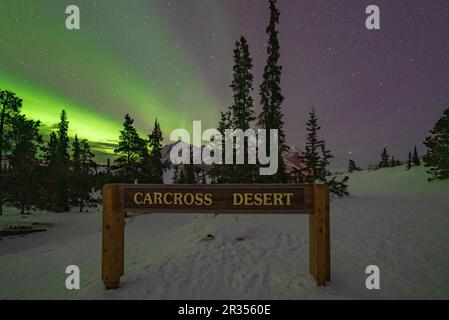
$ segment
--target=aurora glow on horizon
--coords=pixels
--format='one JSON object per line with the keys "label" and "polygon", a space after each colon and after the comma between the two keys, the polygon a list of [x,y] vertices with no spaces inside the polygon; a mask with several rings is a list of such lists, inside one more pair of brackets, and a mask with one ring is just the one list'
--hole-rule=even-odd
{"label": "aurora glow on horizon", "polygon": [[[254,106],[257,113],[260,109],[258,91],[266,59],[268,0],[0,0],[0,89],[13,91],[24,100],[24,113],[28,116],[43,121],[42,132],[47,135],[59,120],[60,110],[65,109],[69,116],[71,134],[90,141],[101,161],[110,153],[117,141],[125,113],[131,114],[142,137],[151,131],[157,116],[166,139],[175,127],[190,130],[194,120],[202,121],[204,129],[218,126],[220,114],[232,104],[231,88],[234,44],[243,34],[248,40],[254,63]],[[422,142],[449,103],[449,8],[448,0],[377,0],[373,3],[359,0],[277,0],[281,14],[279,32],[281,51],[283,107],[287,143],[303,149],[306,136],[305,124],[312,105],[316,107],[320,120],[322,137],[335,156],[334,167],[345,167],[349,158],[364,166],[376,162],[384,146],[397,158],[404,160],[416,144],[421,154],[425,152]],[[368,31],[365,26],[367,4],[377,4],[381,9],[381,30]],[[81,30],[70,31],[65,28],[66,6],[76,4],[81,10]]]}
{"label": "aurora glow on horizon", "polygon": [[193,120],[200,120],[214,127],[218,118],[217,101],[211,94],[197,69],[181,51],[174,35],[158,17],[157,8],[148,2],[136,1],[80,1],[82,26],[80,31],[69,31],[65,29],[65,8],[68,4],[63,1],[24,1],[8,0],[1,3],[0,9],[7,12],[0,20],[0,41],[2,58],[0,62],[0,88],[11,90],[24,100],[23,112],[32,118],[41,120],[44,132],[50,130],[58,121],[60,111],[64,109],[68,112],[72,137],[75,133],[95,144],[97,150],[110,151],[118,136],[124,114],[130,113],[142,135],[151,131],[156,116],[166,132],[181,127],[188,127]]}

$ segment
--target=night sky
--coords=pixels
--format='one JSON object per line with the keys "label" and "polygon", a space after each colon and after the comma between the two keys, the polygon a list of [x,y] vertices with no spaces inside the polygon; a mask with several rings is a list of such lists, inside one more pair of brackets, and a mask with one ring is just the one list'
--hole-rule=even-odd
{"label": "night sky", "polygon": [[[116,141],[124,113],[130,113],[136,120],[136,124],[142,134],[149,133],[157,115],[166,134],[178,127],[190,128],[192,120],[202,120],[206,127],[217,127],[220,110],[225,110],[231,103],[232,60],[234,43],[242,34],[248,38],[254,60],[256,110],[260,110],[258,92],[266,57],[266,28],[269,14],[267,0],[178,0],[174,1],[138,0],[0,0],[0,88],[11,90],[24,99],[24,112],[32,118],[43,120],[43,132],[48,132],[58,120],[60,110],[64,107],[68,111],[72,132],[90,140],[98,150],[108,151]],[[335,155],[334,166],[345,166],[349,157],[364,166],[377,161],[384,145],[396,156],[404,160],[415,144],[424,153],[422,141],[449,103],[449,0],[324,0],[277,0],[281,12],[280,37],[283,70],[282,87],[285,100],[283,107],[289,144],[303,148],[308,110],[314,105],[320,116],[322,135]],[[70,31],[65,28],[65,7],[71,4],[79,5],[81,12],[81,31]],[[381,30],[370,31],[365,28],[365,8],[373,3],[381,8]]]}

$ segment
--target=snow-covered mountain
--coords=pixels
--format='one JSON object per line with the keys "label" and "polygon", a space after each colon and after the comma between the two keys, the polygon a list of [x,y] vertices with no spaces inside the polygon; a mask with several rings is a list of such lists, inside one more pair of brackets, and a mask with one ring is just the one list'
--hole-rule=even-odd
{"label": "snow-covered mountain", "polygon": [[[303,162],[301,158],[302,150],[295,146],[290,146],[290,151],[284,154],[283,158],[287,172],[291,172],[295,169],[300,170],[304,168]],[[172,163],[170,159],[170,154],[174,146],[180,144],[187,148],[190,146],[196,151],[203,152],[205,146],[199,147],[192,145],[182,141],[174,143],[165,145],[162,150],[161,155],[162,153],[162,160],[164,165],[168,168],[172,168]],[[201,165],[203,167],[207,167],[209,166]]]}

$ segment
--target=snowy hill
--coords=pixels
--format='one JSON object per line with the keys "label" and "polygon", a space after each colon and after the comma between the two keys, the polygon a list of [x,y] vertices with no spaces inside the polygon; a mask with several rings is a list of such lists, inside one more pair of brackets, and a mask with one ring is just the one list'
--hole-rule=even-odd
{"label": "snowy hill", "polygon": [[449,195],[449,181],[437,181],[430,183],[427,182],[428,176],[426,172],[427,168],[423,167],[414,167],[408,172],[404,166],[399,167],[387,168],[376,171],[367,171],[357,172],[350,175],[351,179],[351,189],[358,195],[364,195],[373,194],[385,196],[389,196],[389,192],[393,196],[403,195],[406,196],[440,196]]}
{"label": "snowy hill", "polygon": [[[101,237],[100,214],[45,214],[26,217],[31,221],[50,222],[59,224],[48,232],[10,239],[5,238],[0,241],[0,299],[33,298],[179,299],[314,299],[444,299],[449,297],[449,181],[428,184],[424,168],[415,168],[410,171],[399,167],[370,172],[366,171],[350,174],[352,197],[333,201],[331,211],[332,281],[328,287],[318,289],[308,272],[308,216],[241,216],[151,215],[128,219],[126,227],[125,273],[120,290],[105,292],[100,279]],[[75,264],[81,268],[81,290],[74,292],[65,290],[65,266]],[[381,271],[381,291],[368,291],[365,287],[366,267],[373,264],[379,266]],[[15,215],[8,215],[0,220],[17,219]]]}

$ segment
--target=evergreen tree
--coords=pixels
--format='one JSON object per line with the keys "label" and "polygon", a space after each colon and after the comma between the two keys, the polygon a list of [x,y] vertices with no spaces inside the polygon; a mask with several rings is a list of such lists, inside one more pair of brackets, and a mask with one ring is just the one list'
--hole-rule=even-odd
{"label": "evergreen tree", "polygon": [[[188,164],[173,165],[174,170],[174,174],[172,180],[174,184],[197,184],[198,182],[198,177],[195,171],[195,166],[193,163],[193,146],[189,144],[190,156],[190,163]],[[222,167],[220,166],[216,166],[215,169],[217,170],[217,174],[218,174],[218,170]]]}
{"label": "evergreen tree", "polygon": [[24,115],[16,115],[11,119],[11,131],[7,133],[10,144],[10,149],[11,153],[8,157],[10,161],[10,168],[8,173],[9,179],[9,184],[8,191],[10,204],[20,209],[21,214],[23,214],[34,206],[36,206],[39,202],[37,190],[41,187],[38,171],[40,167],[39,160],[37,155],[43,141],[39,131],[40,122],[26,119]]}
{"label": "evergreen tree", "polygon": [[389,167],[390,161],[389,162],[390,157],[388,153],[386,148],[384,148],[382,153],[381,156],[381,162],[379,164],[379,168],[384,168]]}
{"label": "evergreen tree", "polygon": [[[77,135],[76,134],[72,145],[72,149],[73,153],[72,152],[71,167],[71,178],[70,180],[71,184],[70,188],[71,204],[74,206],[80,206],[81,200],[82,189],[83,179],[82,175],[81,152],[81,146]],[[82,211],[80,208],[80,212]]]}
{"label": "evergreen tree", "polygon": [[[249,50],[249,46],[247,40],[242,36],[240,40],[236,42],[236,47],[234,51],[234,55],[233,80],[231,86],[233,93],[233,103],[230,109],[230,126],[235,129],[239,129],[244,132],[251,128],[251,123],[256,119],[253,107],[253,100],[252,96],[253,86],[253,78],[252,71],[253,65]],[[233,173],[232,182],[237,183],[250,183],[254,181],[255,166],[248,164],[248,141],[246,137],[243,146],[235,146],[234,149],[235,154],[244,152],[244,165],[237,165],[233,167]]]}
{"label": "evergreen tree", "polygon": [[208,175],[205,169],[204,168],[200,168],[197,173],[197,177],[196,179],[199,184],[207,184],[207,177]]}
{"label": "evergreen tree", "polygon": [[412,167],[413,162],[412,161],[412,152],[410,151],[408,156],[407,169],[408,170],[410,170]]}
{"label": "evergreen tree", "polygon": [[193,146],[190,146],[190,164],[184,164],[182,167],[183,184],[197,184],[198,182],[195,172],[195,169],[193,163]]}
{"label": "evergreen tree", "polygon": [[134,126],[133,125],[134,121],[128,113],[125,117],[125,120],[123,124],[123,128],[120,132],[118,147],[114,151],[118,157],[115,161],[123,183],[124,182],[132,183],[138,176],[138,169],[143,148],[146,147],[144,141],[139,136]]}
{"label": "evergreen tree", "polygon": [[6,192],[7,188],[4,178],[5,180],[6,175],[2,173],[3,167],[1,164],[1,160],[4,158],[9,141],[5,139],[8,131],[12,130],[12,122],[15,117],[19,114],[22,107],[22,100],[16,96],[13,92],[5,91],[0,89],[0,216],[3,212],[2,207],[3,202],[6,201]]}
{"label": "evergreen tree", "polygon": [[57,179],[58,173],[57,162],[58,164],[57,157],[58,139],[55,132],[51,132],[49,141],[44,149],[45,153],[45,165],[43,175],[43,187],[41,190],[41,195],[42,203],[38,206],[42,209],[53,211],[57,211],[56,205],[57,199]]}
{"label": "evergreen tree", "polygon": [[338,181],[335,176],[329,179],[330,173],[328,168],[330,161],[333,157],[330,151],[326,147],[324,140],[319,140],[318,135],[320,128],[315,109],[313,109],[309,114],[310,117],[306,125],[306,128],[308,132],[305,150],[302,156],[304,160],[305,167],[304,169],[305,175],[304,179],[306,183],[324,183],[328,185],[332,194],[338,196],[345,196],[349,195],[348,186],[349,177],[344,177],[342,181]]}
{"label": "evergreen tree", "polygon": [[307,123],[306,122],[307,138],[305,152],[303,155],[304,160],[307,174],[304,180],[308,183],[314,183],[320,180],[320,176],[321,170],[320,166],[321,162],[319,151],[321,148],[323,141],[318,140],[318,132],[320,128],[314,107],[309,114],[309,119]]}
{"label": "evergreen tree", "polygon": [[332,177],[328,182],[327,180],[327,184],[329,187],[330,191],[333,195],[337,197],[341,197],[350,196],[350,193],[348,189],[349,177],[345,176],[342,180],[338,181],[336,177]]}
{"label": "evergreen tree", "polygon": [[413,160],[412,158],[414,166],[421,166],[421,161],[418,154],[417,148],[415,145],[413,156]]}
{"label": "evergreen tree", "polygon": [[153,131],[149,136],[150,159],[151,167],[151,182],[157,184],[163,184],[163,179],[164,169],[162,161],[162,153],[161,155],[162,147],[163,137],[160,125],[157,119],[156,119]]}
{"label": "evergreen tree", "polygon": [[253,64],[249,49],[249,45],[247,41],[243,36],[240,40],[236,42],[236,47],[234,51],[234,56],[233,79],[231,86],[233,93],[233,103],[230,109],[232,118],[231,121],[233,128],[237,128],[245,131],[251,128],[251,123],[256,119],[253,107],[253,100],[252,96],[253,86],[253,81],[254,77],[252,73]]}
{"label": "evergreen tree", "polygon": [[186,165],[183,165],[182,170],[183,170],[184,184],[196,184],[198,183],[194,168],[194,165],[190,164]]}
{"label": "evergreen tree", "polygon": [[104,179],[98,186],[98,188],[102,188],[105,184],[112,183],[113,181],[113,176],[111,164],[110,158],[107,159],[106,167],[106,171],[104,175]]}
{"label": "evergreen tree", "polygon": [[49,143],[48,141],[47,146],[45,149],[46,153],[45,158],[45,166],[48,167],[51,163],[56,161],[57,145],[57,137],[55,132],[51,132],[50,134]]}
{"label": "evergreen tree", "polygon": [[111,165],[110,158],[107,159],[106,169],[106,173],[107,175],[111,175]]}
{"label": "evergreen tree", "polygon": [[201,174],[196,172],[195,169],[194,165],[190,164],[183,164],[185,165],[180,165],[174,166],[175,172],[172,180],[174,184],[196,184],[201,183],[205,184],[205,177],[201,176]]}
{"label": "evergreen tree", "polygon": [[79,202],[79,208],[81,213],[86,206],[90,207],[95,204],[91,194],[93,184],[93,180],[91,177],[91,172],[95,165],[94,159],[94,155],[88,142],[86,139],[83,139],[80,144],[80,149],[81,171],[81,184]]}
{"label": "evergreen tree", "polygon": [[331,153],[326,147],[324,139],[323,141],[322,139],[320,148],[321,150],[321,155],[319,169],[319,175],[321,182],[326,182],[326,177],[331,174],[328,170],[328,166],[330,165],[330,160],[334,158],[334,157]]}
{"label": "evergreen tree", "polygon": [[425,166],[429,168],[428,172],[430,176],[429,181],[449,179],[449,107],[444,112],[442,118],[439,119],[432,130],[430,135],[426,138],[424,143],[428,150],[428,152],[424,159]]}
{"label": "evergreen tree", "polygon": [[351,174],[352,173],[356,171],[361,171],[361,169],[360,168],[356,166],[356,164],[354,160],[349,160],[349,166],[348,170]]}
{"label": "evergreen tree", "polygon": [[141,143],[140,149],[138,152],[136,174],[134,178],[129,179],[130,183],[133,179],[137,179],[141,183],[152,183],[152,163],[151,159],[148,145],[148,141],[142,140]]}
{"label": "evergreen tree", "polygon": [[162,152],[162,143],[163,139],[162,134],[159,123],[156,118],[154,129],[151,134],[148,135],[148,140],[143,142],[140,155],[139,176],[140,182],[145,183],[163,184],[163,175],[165,168],[163,167],[161,150]]}
{"label": "evergreen tree", "polygon": [[184,179],[182,167],[180,165],[176,165],[172,168],[174,169],[174,174],[172,180],[173,184],[182,184],[184,183]]}
{"label": "evergreen tree", "polygon": [[227,136],[226,130],[232,128],[232,124],[231,118],[232,114],[230,110],[226,112],[221,112],[221,116],[218,128],[218,132],[219,131],[223,140],[221,145],[222,165],[215,164],[212,170],[210,175],[211,177],[212,183],[217,184],[223,184],[230,183],[232,179],[232,173],[233,165],[226,165],[225,160],[225,149],[224,140]]}
{"label": "evergreen tree", "polygon": [[91,190],[94,184],[91,172],[95,164],[93,160],[94,156],[88,143],[87,140],[81,140],[80,142],[76,134],[72,147],[73,150],[71,170],[72,175],[70,192],[72,205],[79,207],[79,212],[83,212],[84,208],[93,204],[93,198],[92,200]]}
{"label": "evergreen tree", "polygon": [[289,149],[286,143],[286,139],[284,131],[284,127],[283,114],[281,108],[284,98],[282,94],[280,85],[281,79],[282,68],[279,64],[280,54],[280,49],[277,26],[279,23],[280,12],[276,7],[276,0],[269,0],[270,14],[270,20],[266,32],[269,38],[267,49],[268,56],[263,75],[263,82],[260,87],[260,91],[262,110],[259,116],[259,126],[267,131],[266,142],[267,146],[267,150],[270,150],[270,141],[269,137],[270,129],[278,129],[279,144],[278,155],[279,163],[278,172],[273,177],[264,177],[262,181],[271,183],[278,182],[287,182],[287,177],[285,171],[285,165],[283,159],[283,154]]}
{"label": "evergreen tree", "polygon": [[69,202],[70,166],[69,146],[68,129],[69,123],[67,119],[67,115],[65,110],[62,110],[60,117],[60,121],[57,127],[56,163],[54,167],[56,171],[55,174],[56,178],[55,211],[58,212],[64,212],[69,211],[70,207]]}

